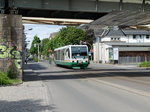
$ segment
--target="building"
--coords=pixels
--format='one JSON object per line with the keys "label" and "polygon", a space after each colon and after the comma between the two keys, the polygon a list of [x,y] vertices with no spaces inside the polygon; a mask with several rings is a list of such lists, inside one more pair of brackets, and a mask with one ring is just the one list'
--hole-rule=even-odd
{"label": "building", "polygon": [[114,27],[110,29],[104,29],[100,31],[96,30],[95,31],[95,41],[93,45],[94,51],[94,60],[95,62],[106,63],[117,63],[121,64],[128,63],[136,63],[146,61],[150,61],[150,31],[142,30],[123,29],[119,29],[118,27]]}
{"label": "building", "polygon": [[54,32],[50,34],[49,39],[55,38],[58,34],[60,32]]}

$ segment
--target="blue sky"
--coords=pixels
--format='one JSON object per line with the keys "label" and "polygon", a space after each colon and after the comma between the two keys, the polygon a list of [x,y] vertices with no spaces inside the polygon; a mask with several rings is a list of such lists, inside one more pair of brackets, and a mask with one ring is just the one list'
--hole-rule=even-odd
{"label": "blue sky", "polygon": [[[27,37],[26,41],[31,41],[27,43],[29,43],[27,47],[28,48],[30,48],[31,44],[32,41],[34,36],[37,35],[41,40],[45,38],[49,38],[50,34],[54,32],[58,32],[62,27],[66,27],[65,26],[53,25],[49,25],[35,24],[24,24],[25,30],[24,31],[26,35],[26,39]],[[31,29],[32,28],[32,30],[28,30]]]}

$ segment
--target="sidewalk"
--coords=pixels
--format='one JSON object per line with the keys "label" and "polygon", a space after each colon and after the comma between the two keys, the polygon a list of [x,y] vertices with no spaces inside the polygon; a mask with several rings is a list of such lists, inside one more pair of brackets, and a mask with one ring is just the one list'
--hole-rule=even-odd
{"label": "sidewalk", "polygon": [[17,85],[19,86],[14,86],[0,87],[0,112],[52,112],[50,111],[54,108],[51,106],[50,105],[48,99],[48,93],[46,88],[44,84],[39,80],[35,80],[39,78],[31,69],[30,70],[26,64],[25,67],[25,71],[24,69],[25,75],[23,84]]}
{"label": "sidewalk", "polygon": [[90,64],[96,68],[100,68],[103,67],[108,68],[106,67],[111,67],[113,69],[114,68],[118,69],[116,68],[121,69],[132,69],[145,70],[150,70],[150,68],[148,67],[138,67],[138,64],[105,64],[99,63],[95,63],[91,61]]}

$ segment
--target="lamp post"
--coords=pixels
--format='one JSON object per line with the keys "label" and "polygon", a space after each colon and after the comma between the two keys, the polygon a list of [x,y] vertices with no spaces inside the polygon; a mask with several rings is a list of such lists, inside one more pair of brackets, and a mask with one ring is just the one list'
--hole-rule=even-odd
{"label": "lamp post", "polygon": [[30,41],[27,41],[27,36],[28,38],[27,34],[28,36],[29,31],[33,30],[33,28],[28,28],[28,29],[24,27],[26,26],[23,26],[24,31],[23,32],[24,39],[23,40],[23,52],[24,50],[23,58],[23,62],[25,62],[27,58],[28,53],[27,52],[27,48],[29,47],[27,47],[30,43]]}

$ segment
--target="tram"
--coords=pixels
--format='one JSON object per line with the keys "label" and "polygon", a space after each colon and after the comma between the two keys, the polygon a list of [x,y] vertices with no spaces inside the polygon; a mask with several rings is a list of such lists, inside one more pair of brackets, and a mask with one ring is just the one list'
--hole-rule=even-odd
{"label": "tram", "polygon": [[82,69],[87,68],[87,67],[89,64],[88,49],[87,45],[66,45],[68,46],[61,47],[54,50],[54,61],[56,65],[66,66],[72,68],[77,68]]}

